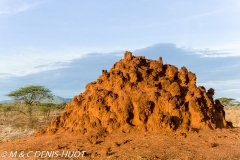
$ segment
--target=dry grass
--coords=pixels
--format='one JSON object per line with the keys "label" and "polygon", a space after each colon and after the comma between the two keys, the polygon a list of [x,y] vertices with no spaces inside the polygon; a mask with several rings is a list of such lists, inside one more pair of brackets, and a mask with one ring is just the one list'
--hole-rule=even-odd
{"label": "dry grass", "polygon": [[[59,114],[63,111],[62,110],[56,109],[52,110],[50,113],[49,117],[45,117],[43,113],[38,110],[38,106],[34,106],[33,111],[34,111],[32,117],[31,124],[29,119],[30,119],[28,115],[24,114],[26,110],[26,107],[22,106],[16,106],[7,104],[3,104],[2,106],[1,104],[0,117],[0,142],[2,142],[30,136],[34,134],[36,130],[42,128],[46,128],[49,124],[51,120],[54,116],[61,115]],[[11,108],[10,110],[6,109],[7,107]]]}
{"label": "dry grass", "polygon": [[10,126],[7,126],[4,125],[0,126],[0,142],[2,142],[16,139],[23,138],[30,136],[31,136],[35,133],[35,129],[20,129],[14,128]]}
{"label": "dry grass", "polygon": [[240,127],[240,107],[225,107],[226,116],[226,120],[230,121],[232,122],[234,127]]}

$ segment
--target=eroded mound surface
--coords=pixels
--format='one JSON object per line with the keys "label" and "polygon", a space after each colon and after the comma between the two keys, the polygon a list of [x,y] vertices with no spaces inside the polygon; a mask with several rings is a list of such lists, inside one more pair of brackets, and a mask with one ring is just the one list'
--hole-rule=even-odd
{"label": "eroded mound surface", "polygon": [[225,119],[225,114],[222,106],[219,101],[214,102],[213,98],[214,90],[210,88],[207,92],[203,86],[196,87],[196,77],[194,73],[190,72],[184,67],[179,70],[175,66],[168,64],[164,64],[161,57],[157,60],[151,60],[141,56],[132,56],[132,52],[125,52],[124,58],[114,64],[110,71],[103,70],[96,82],[92,82],[86,85],[86,91],[73,98],[72,102],[68,103],[63,113],[59,116],[54,118],[45,133],[59,133],[65,131],[84,134],[110,133],[115,130],[123,132],[130,132],[133,130],[154,131],[165,130],[183,130],[187,131],[192,130],[206,129],[227,128],[229,124]]}

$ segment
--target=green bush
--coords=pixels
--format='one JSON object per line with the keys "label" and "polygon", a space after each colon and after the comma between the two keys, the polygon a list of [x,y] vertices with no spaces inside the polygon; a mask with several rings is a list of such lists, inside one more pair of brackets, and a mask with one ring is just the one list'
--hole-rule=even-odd
{"label": "green bush", "polygon": [[4,115],[5,115],[12,110],[12,106],[8,106],[7,104],[7,106],[1,105],[0,107],[0,111],[4,113]]}
{"label": "green bush", "polygon": [[52,103],[43,103],[39,105],[39,111],[43,113],[44,115],[44,117],[49,117],[51,110],[53,110],[54,109],[56,105]]}
{"label": "green bush", "polygon": [[65,108],[66,104],[66,102],[65,102],[55,105],[55,108],[61,110],[63,110]]}

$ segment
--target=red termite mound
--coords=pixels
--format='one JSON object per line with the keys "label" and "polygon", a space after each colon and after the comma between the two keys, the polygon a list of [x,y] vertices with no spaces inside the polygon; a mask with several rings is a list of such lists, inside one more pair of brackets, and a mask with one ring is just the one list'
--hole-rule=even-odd
{"label": "red termite mound", "polygon": [[77,96],[75,96],[71,102],[67,104],[66,108],[60,116],[54,118],[45,132],[48,133],[58,133],[66,131],[83,134],[110,133],[115,130],[125,132],[130,132],[133,130],[156,131],[165,130],[193,130],[206,129],[227,128],[229,123],[225,120],[223,106],[217,101],[215,105],[213,98],[214,92],[213,88],[206,91],[203,86],[196,87],[196,77],[194,73],[190,72],[184,67],[179,70],[175,66],[168,64],[164,64],[161,57],[157,60],[146,59],[142,56],[132,56],[132,52],[125,52],[124,58],[114,64],[110,71],[104,70],[97,80],[86,85],[86,91]]}

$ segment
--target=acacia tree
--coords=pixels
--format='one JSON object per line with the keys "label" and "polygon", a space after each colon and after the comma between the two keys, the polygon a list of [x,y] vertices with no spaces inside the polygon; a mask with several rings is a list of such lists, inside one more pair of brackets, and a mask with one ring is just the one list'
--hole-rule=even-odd
{"label": "acacia tree", "polygon": [[27,110],[29,118],[30,118],[30,123],[32,120],[32,115],[33,105],[43,99],[47,99],[51,100],[53,97],[50,90],[47,88],[43,86],[35,85],[28,85],[30,86],[23,87],[17,90],[13,91],[6,95],[14,99],[14,101],[22,104],[22,103],[26,105],[27,106]]}

